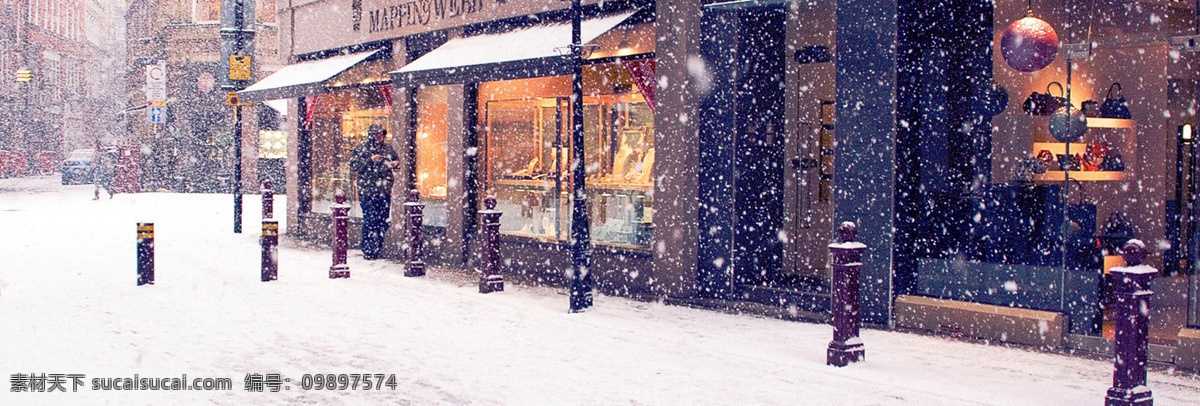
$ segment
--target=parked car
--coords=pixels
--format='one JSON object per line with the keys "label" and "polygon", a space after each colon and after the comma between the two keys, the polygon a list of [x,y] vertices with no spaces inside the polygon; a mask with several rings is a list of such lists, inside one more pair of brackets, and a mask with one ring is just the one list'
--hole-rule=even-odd
{"label": "parked car", "polygon": [[79,149],[71,152],[63,161],[61,169],[62,180],[62,184],[88,183],[93,181],[95,149]]}

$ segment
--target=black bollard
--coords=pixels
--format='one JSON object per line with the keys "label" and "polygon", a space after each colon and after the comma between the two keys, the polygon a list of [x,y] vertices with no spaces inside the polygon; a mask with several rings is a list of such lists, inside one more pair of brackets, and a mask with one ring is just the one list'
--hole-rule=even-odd
{"label": "black bollard", "polygon": [[1113,385],[1107,392],[1105,406],[1150,406],[1154,403],[1151,391],[1146,385],[1146,368],[1148,348],[1149,299],[1154,295],[1150,288],[1150,282],[1159,271],[1149,266],[1141,265],[1146,254],[1144,243],[1135,239],[1127,242],[1122,249],[1122,256],[1128,266],[1112,268],[1110,273],[1115,283],[1116,313],[1114,349],[1115,355]]}
{"label": "black bollard", "polygon": [[261,272],[261,281],[265,282],[277,280],[277,257],[278,251],[277,247],[278,241],[278,222],[273,220],[264,220],[262,226],[262,234],[260,238],[262,247]]}
{"label": "black bollard", "polygon": [[139,286],[149,284],[154,284],[154,223],[137,223],[137,271],[138,275],[137,284]]}
{"label": "black bollard", "polygon": [[338,189],[335,193],[335,204],[331,206],[333,220],[332,225],[332,247],[333,249],[332,264],[328,274],[331,279],[343,278],[350,278],[350,272],[347,262],[348,236],[348,223],[350,206],[346,204],[346,195],[342,190]]}
{"label": "black bollard", "polygon": [[409,192],[406,203],[404,202],[406,222],[406,235],[407,261],[405,268],[404,276],[409,277],[417,277],[425,275],[425,264],[422,259],[423,255],[423,247],[421,229],[423,222],[423,210],[425,205],[419,202],[420,195],[418,191],[414,189]]}
{"label": "black bollard", "polygon": [[867,249],[866,245],[856,241],[857,228],[855,223],[846,221],[838,227],[839,242],[828,246],[832,255],[833,281],[832,323],[834,328],[833,339],[827,349],[827,365],[842,367],[861,360],[865,357],[865,347],[859,335],[860,323],[860,300],[859,291],[862,253]]}
{"label": "black bollard", "polygon": [[480,274],[479,287],[480,293],[500,292],[504,290],[504,282],[499,270],[499,253],[498,248],[501,211],[495,209],[497,200],[493,196],[489,196],[485,198],[485,210],[479,211],[482,225],[481,232],[483,236],[483,253],[480,269],[476,271]]}

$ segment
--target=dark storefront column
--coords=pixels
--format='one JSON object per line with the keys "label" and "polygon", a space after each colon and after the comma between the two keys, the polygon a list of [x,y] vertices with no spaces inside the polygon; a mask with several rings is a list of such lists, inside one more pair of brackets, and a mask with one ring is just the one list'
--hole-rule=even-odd
{"label": "dark storefront column", "polygon": [[699,152],[698,135],[698,99],[695,80],[688,73],[689,60],[698,60],[701,10],[699,1],[661,0],[656,3],[657,21],[666,23],[657,24],[656,73],[658,86],[656,100],[655,125],[655,145],[659,145],[655,187],[654,239],[655,243],[653,265],[656,291],[670,296],[685,297],[695,295],[696,289],[698,231],[697,225]]}
{"label": "dark storefront column", "polygon": [[[405,86],[398,86],[393,85],[390,90],[392,99],[391,114],[391,124],[393,144],[403,163],[395,175],[395,185],[393,189],[393,204],[403,204],[407,191],[415,187],[414,158],[413,140],[415,136],[415,117],[412,113],[415,108],[415,89]],[[393,64],[391,69],[398,69],[405,66],[408,53],[407,40],[397,40],[392,43]]]}
{"label": "dark storefront column", "polygon": [[838,137],[834,183],[836,187],[834,224],[851,220],[858,224],[860,241],[869,247],[863,258],[864,265],[861,276],[862,319],[873,324],[890,322],[892,266],[895,154],[896,25],[896,0],[842,0],[837,4],[837,119]]}
{"label": "dark storefront column", "polygon": [[740,20],[736,11],[709,10],[703,16],[700,50],[712,82],[709,91],[701,95],[699,144],[702,163],[699,175],[699,203],[703,209],[698,212],[698,230],[705,230],[699,235],[698,282],[700,294],[707,297],[728,298],[734,293],[733,277],[735,242],[735,205],[733,180],[735,172],[736,150],[733,141],[736,137],[736,93],[737,33],[741,31]]}

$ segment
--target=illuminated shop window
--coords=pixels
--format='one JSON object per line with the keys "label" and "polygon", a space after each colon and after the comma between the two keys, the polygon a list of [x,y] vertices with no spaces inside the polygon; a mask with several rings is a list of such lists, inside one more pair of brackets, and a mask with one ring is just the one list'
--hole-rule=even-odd
{"label": "illuminated shop window", "polygon": [[[501,232],[508,234],[560,242],[568,240],[571,217],[570,193],[572,181],[571,130],[570,77],[553,77],[482,83],[479,89],[479,115],[485,132],[482,136],[485,153],[480,166],[487,193],[497,196],[498,208],[506,213],[501,217]],[[592,240],[598,243],[646,247],[650,244],[653,207],[654,128],[652,110],[637,86],[628,68],[619,63],[588,65],[584,71],[584,122],[587,180]]]}

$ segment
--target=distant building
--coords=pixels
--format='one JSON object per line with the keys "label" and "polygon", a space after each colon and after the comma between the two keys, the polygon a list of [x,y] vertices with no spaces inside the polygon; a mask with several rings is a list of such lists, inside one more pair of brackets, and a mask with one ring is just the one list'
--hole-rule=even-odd
{"label": "distant building", "polygon": [[[119,31],[111,28],[119,17],[120,2],[112,0],[5,0],[0,11],[0,93],[0,149],[32,155],[41,152],[65,153],[74,148],[91,147],[101,138],[111,133],[111,127],[103,124],[111,123],[116,104],[107,103],[112,97],[106,87],[105,72],[113,68],[111,60],[120,54]],[[31,78],[28,82],[15,81],[18,70],[28,70]]]}
{"label": "distant building", "polygon": [[[143,154],[143,187],[199,191],[227,190],[232,168],[232,108],[226,104],[225,92],[221,91],[222,75],[220,26],[221,0],[132,0],[126,15],[126,43],[128,51],[125,60],[125,125],[131,141],[141,145]],[[277,57],[277,34],[274,3],[269,0],[256,0],[254,78],[262,77],[274,68]],[[166,62],[167,100],[162,123],[152,123],[147,110],[146,83],[146,66]],[[259,112],[254,108],[245,108],[243,154],[246,185],[256,185],[257,128]],[[265,119],[271,121],[275,113],[267,113]]]}

